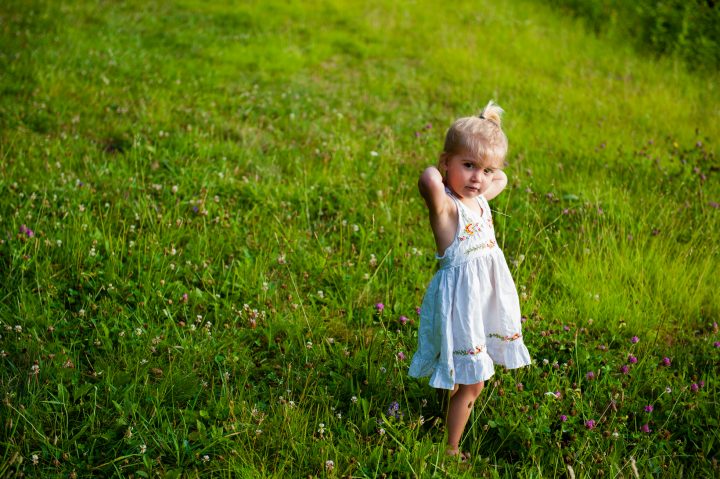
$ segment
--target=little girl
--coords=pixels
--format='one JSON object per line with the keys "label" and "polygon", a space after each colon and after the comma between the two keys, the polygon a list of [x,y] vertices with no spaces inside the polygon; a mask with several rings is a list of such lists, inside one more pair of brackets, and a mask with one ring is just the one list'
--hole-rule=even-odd
{"label": "little girl", "polygon": [[[449,455],[459,455],[459,442],[475,401],[484,387],[484,381],[493,376],[496,363],[511,369],[529,365],[531,360],[521,334],[521,314],[517,291],[504,257],[495,238],[489,201],[499,195],[506,186],[507,178],[502,169],[508,146],[507,139],[501,128],[501,108],[491,100],[479,116],[458,119],[448,130],[438,168],[428,167],[419,178],[419,189],[428,207],[440,268],[431,281],[421,306],[418,349],[411,362],[409,375],[415,377],[430,376],[430,387],[451,390],[447,416]],[[464,452],[460,457],[465,461],[469,456]]]}

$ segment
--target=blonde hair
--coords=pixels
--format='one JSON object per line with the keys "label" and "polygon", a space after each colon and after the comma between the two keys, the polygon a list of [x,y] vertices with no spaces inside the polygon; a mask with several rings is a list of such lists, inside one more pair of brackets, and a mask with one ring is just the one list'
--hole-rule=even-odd
{"label": "blonde hair", "polygon": [[441,161],[458,154],[468,153],[498,168],[504,165],[504,160],[508,150],[508,140],[501,127],[501,117],[504,110],[491,100],[478,116],[466,117],[456,120],[447,131]]}

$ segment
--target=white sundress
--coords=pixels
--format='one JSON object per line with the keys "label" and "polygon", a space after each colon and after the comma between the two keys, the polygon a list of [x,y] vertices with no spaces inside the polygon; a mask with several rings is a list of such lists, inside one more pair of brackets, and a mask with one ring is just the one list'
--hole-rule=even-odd
{"label": "white sundress", "polygon": [[435,256],[440,262],[440,269],[431,280],[421,306],[417,350],[412,359],[408,374],[413,377],[431,376],[429,383],[434,388],[453,389],[455,384],[475,384],[493,377],[495,364],[500,364],[511,370],[531,364],[531,359],[521,335],[521,313],[517,291],[504,256],[496,241],[490,207],[484,196],[480,195],[477,199],[482,214],[469,209],[446,188],[446,192],[457,205],[458,221],[456,237],[443,256]]}

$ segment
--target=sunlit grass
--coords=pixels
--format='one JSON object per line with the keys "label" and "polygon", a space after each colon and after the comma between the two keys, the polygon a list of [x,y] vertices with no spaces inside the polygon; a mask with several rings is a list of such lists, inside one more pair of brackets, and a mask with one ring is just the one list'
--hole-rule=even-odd
{"label": "sunlit grass", "polygon": [[[717,375],[720,307],[712,279],[718,269],[717,78],[697,75],[667,60],[648,61],[627,47],[588,35],[577,23],[535,2],[463,3],[448,11],[428,3],[366,4],[202,3],[9,3],[0,8],[0,191],[0,352],[2,389],[0,475],[163,477],[452,476],[485,477],[576,474],[632,477],[635,466],[643,476],[711,475],[717,473]],[[443,423],[434,392],[423,382],[407,378],[407,361],[416,348],[417,308],[434,269],[433,242],[416,182],[420,170],[435,162],[446,126],[458,116],[470,114],[492,97],[507,110],[504,123],[510,140],[509,187],[492,205],[500,242],[521,295],[526,343],[536,364],[514,372],[498,370],[476,405],[462,446],[474,456],[471,465],[455,465],[443,457]]]}

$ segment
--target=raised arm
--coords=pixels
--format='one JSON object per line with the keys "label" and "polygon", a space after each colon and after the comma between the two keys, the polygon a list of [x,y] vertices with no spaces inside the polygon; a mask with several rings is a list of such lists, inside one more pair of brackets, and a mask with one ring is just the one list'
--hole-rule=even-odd
{"label": "raised arm", "polygon": [[483,194],[486,200],[490,200],[494,198],[500,194],[505,188],[509,180],[503,170],[498,169],[495,170],[492,182],[488,187]]}
{"label": "raised arm", "polygon": [[419,190],[427,205],[431,215],[437,217],[447,212],[448,198],[445,192],[445,187],[442,176],[436,167],[432,166],[425,169],[419,178],[418,185]]}

